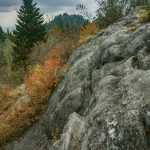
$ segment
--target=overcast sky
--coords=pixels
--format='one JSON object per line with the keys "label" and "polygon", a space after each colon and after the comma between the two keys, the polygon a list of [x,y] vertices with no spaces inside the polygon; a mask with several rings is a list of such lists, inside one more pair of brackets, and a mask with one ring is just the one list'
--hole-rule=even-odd
{"label": "overcast sky", "polygon": [[[45,15],[44,14],[45,21],[49,21],[47,20],[54,18],[55,15],[66,12],[70,14],[77,13],[76,9],[76,4],[80,3],[84,3],[85,5],[92,14],[94,14],[94,12],[96,9],[96,7],[95,0],[33,0],[38,3],[38,6]],[[0,26],[2,26],[6,31],[6,28],[13,28],[16,22],[17,14],[17,12],[16,12],[19,8],[22,2],[22,0],[0,0]]]}

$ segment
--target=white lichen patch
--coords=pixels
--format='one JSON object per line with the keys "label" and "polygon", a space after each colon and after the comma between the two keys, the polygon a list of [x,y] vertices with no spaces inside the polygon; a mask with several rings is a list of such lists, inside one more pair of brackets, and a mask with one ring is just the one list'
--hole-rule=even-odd
{"label": "white lichen patch", "polygon": [[150,116],[150,111],[148,111],[147,114],[147,116]]}
{"label": "white lichen patch", "polygon": [[104,133],[101,133],[101,135],[99,139],[99,143],[100,143],[104,141],[106,137]]}
{"label": "white lichen patch", "polygon": [[115,120],[111,121],[112,122],[107,121],[107,125],[109,137],[112,139],[115,139],[116,137],[116,128],[117,124],[118,124],[116,120]]}

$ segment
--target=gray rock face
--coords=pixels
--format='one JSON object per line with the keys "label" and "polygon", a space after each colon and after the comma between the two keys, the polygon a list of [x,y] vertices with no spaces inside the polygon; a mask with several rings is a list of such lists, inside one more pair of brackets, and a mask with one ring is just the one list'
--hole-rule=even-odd
{"label": "gray rock face", "polygon": [[[4,149],[9,150],[149,150],[150,148],[150,48],[147,41],[150,34],[150,23],[146,24],[141,24],[137,22],[138,9],[136,12],[124,18],[119,22],[106,29],[103,35],[98,36],[89,42],[79,47],[71,57],[68,63],[69,69],[65,77],[49,101],[49,108],[43,115],[40,121],[32,127],[20,138],[16,141],[7,145]],[[128,28],[131,24],[135,24],[140,27],[134,32],[128,32]],[[57,133],[61,137],[54,139],[54,138]]]}

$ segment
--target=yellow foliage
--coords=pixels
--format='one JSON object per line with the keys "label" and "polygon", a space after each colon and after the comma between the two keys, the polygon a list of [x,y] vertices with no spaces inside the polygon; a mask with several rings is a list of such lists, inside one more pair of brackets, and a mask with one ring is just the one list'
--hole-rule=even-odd
{"label": "yellow foliage", "polygon": [[96,34],[100,31],[97,25],[93,23],[89,23],[91,24],[88,24],[84,27],[82,28],[80,34],[80,38],[79,43],[85,42],[85,41],[89,40],[92,36]]}
{"label": "yellow foliage", "polygon": [[45,61],[44,65],[40,67],[38,66],[33,73],[33,74],[26,78],[25,82],[26,86],[26,91],[27,95],[29,95],[32,100],[32,101],[34,104],[35,105],[39,103],[44,103],[44,102],[53,91],[60,81],[65,70],[65,64],[67,61],[72,52],[72,48],[73,49],[75,45],[72,45],[74,44],[67,42],[69,43],[64,43],[64,44],[53,49],[52,49],[45,59]]}
{"label": "yellow foliage", "polygon": [[139,18],[139,22],[144,23],[150,21],[150,11],[145,9],[144,9],[140,11]]}
{"label": "yellow foliage", "polygon": [[98,26],[93,23],[89,23],[91,24],[87,24],[86,26],[82,28],[81,32],[81,36],[91,35],[92,34],[96,34],[99,30],[99,28],[97,27]]}
{"label": "yellow foliage", "polygon": [[62,29],[56,26],[52,28],[50,32],[51,35],[52,33],[53,37],[57,38],[61,38],[63,34],[63,33]]}
{"label": "yellow foliage", "polygon": [[137,25],[133,26],[129,26],[127,29],[128,32],[132,32],[136,31],[139,27],[140,26],[135,26]]}

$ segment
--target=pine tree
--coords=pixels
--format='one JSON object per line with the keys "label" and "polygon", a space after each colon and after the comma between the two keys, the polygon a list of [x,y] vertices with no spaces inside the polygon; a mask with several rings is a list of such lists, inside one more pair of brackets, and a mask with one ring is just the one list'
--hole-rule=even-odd
{"label": "pine tree", "polygon": [[46,39],[46,29],[44,23],[43,14],[40,13],[40,9],[36,7],[37,3],[34,3],[33,0],[22,0],[23,2],[23,3],[18,12],[18,18],[16,27],[14,31],[13,30],[13,35],[11,39],[14,43],[15,44],[13,54],[13,62],[15,65],[19,65],[26,68],[26,67],[28,63],[29,55],[31,52],[31,50],[36,43],[47,40]]}
{"label": "pine tree", "polygon": [[5,38],[5,34],[1,26],[0,27],[0,43],[3,43]]}

